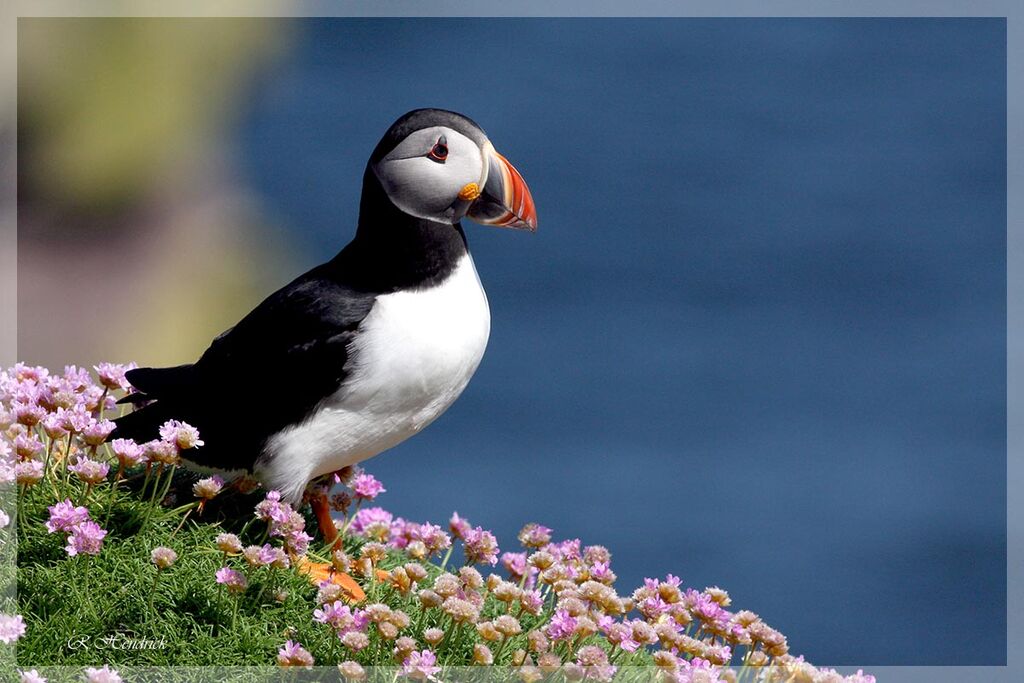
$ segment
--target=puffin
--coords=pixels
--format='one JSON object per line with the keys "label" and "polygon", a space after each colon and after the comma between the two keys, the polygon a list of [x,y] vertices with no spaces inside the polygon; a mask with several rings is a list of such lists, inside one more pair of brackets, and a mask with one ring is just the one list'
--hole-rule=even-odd
{"label": "puffin", "polygon": [[[203,472],[250,473],[289,503],[301,505],[309,482],[368,459],[412,437],[438,418],[463,392],[482,359],[490,332],[490,311],[461,223],[463,217],[488,226],[536,231],[537,216],[533,198],[520,172],[496,150],[480,126],[462,114],[440,109],[416,109],[398,118],[379,141],[366,164],[354,238],[335,256],[271,294],[231,328],[216,337],[196,362],[172,367],[139,367],[126,374],[135,392],[121,400],[136,406],[117,421],[110,439],[131,438],[140,443],[157,437],[160,425],[173,418],[197,427],[205,445],[181,452],[186,465]],[[311,500],[322,531],[331,541],[336,532],[323,490]]]}

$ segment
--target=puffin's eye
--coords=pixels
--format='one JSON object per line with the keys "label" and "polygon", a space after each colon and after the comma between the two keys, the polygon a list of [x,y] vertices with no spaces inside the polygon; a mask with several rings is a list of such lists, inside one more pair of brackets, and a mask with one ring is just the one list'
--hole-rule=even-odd
{"label": "puffin's eye", "polygon": [[448,155],[448,149],[445,137],[441,136],[429,152],[428,156],[432,159],[443,164]]}

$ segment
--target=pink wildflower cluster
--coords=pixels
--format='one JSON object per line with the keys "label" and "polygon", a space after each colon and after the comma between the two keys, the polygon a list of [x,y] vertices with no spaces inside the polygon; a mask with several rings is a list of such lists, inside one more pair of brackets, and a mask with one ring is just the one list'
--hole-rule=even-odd
{"label": "pink wildflower cluster", "polygon": [[81,555],[98,555],[101,550],[103,540],[108,532],[100,527],[96,522],[92,520],[88,509],[81,506],[75,506],[67,499],[48,508],[50,515],[45,525],[49,533],[63,532],[67,534],[65,550],[69,556]]}
{"label": "pink wildflower cluster", "polygon": [[312,538],[305,530],[305,519],[286,502],[282,502],[280,492],[271,489],[263,500],[256,507],[256,516],[267,523],[270,537],[282,538],[286,552],[299,556],[305,554]]}
{"label": "pink wildflower cluster", "polygon": [[[341,666],[358,676],[364,664],[396,664],[407,678],[432,679],[440,670],[439,652],[471,651],[471,663],[511,665],[519,669],[520,679],[529,682],[561,669],[568,680],[611,681],[620,666],[654,665],[675,683],[712,683],[737,680],[731,665],[756,667],[764,681],[809,680],[843,683],[875,683],[873,678],[861,673],[845,679],[827,670],[817,670],[789,654],[787,638],[750,611],[731,612],[731,597],[717,586],[700,590],[685,587],[677,576],[645,580],[644,585],[627,595],[617,593],[609,549],[598,545],[585,546],[577,539],[553,541],[551,528],[528,523],[518,535],[522,551],[501,553],[494,535],[455,513],[449,521],[449,534],[434,524],[409,522],[379,507],[357,509],[345,525],[362,543],[355,558],[336,552],[334,566],[368,582],[385,581],[394,599],[359,607],[345,603],[341,588],[328,581],[321,584],[313,621],[333,629],[350,656]],[[457,571],[445,571],[452,548],[452,537],[461,541],[467,564]],[[392,643],[390,662],[379,660],[379,639]],[[496,566],[499,562],[506,575],[480,573],[474,566]],[[797,672],[806,678],[772,678],[776,672]],[[447,550],[439,567],[429,559]],[[407,614],[412,597],[414,609]]]}
{"label": "pink wildflower cluster", "polygon": [[[94,488],[106,482],[115,465],[114,484],[115,488],[126,470],[142,465],[149,468],[157,464],[157,479],[165,466],[177,465],[180,451],[202,446],[198,431],[186,423],[171,419],[160,428],[160,438],[143,444],[121,438],[107,442],[116,425],[106,414],[114,409],[118,393],[131,391],[124,374],[136,366],[104,363],[95,366],[97,382],[85,368],[67,366],[61,374],[52,373],[45,368],[18,364],[0,373],[0,483],[15,481],[25,489],[49,478],[53,490],[64,497],[73,492],[72,480],[84,485],[84,500]],[[91,546],[93,534],[85,530],[84,546]]]}

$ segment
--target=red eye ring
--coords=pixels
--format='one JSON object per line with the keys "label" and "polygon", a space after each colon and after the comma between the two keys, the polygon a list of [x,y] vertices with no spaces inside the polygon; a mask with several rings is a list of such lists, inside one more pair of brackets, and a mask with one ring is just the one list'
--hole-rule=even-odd
{"label": "red eye ring", "polygon": [[437,161],[444,162],[448,155],[448,148],[445,142],[442,138],[434,145],[430,151],[428,156]]}

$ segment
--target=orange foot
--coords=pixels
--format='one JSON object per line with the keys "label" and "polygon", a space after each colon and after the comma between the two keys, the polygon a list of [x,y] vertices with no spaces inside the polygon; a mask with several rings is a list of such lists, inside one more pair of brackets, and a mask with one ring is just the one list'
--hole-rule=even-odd
{"label": "orange foot", "polygon": [[299,571],[307,575],[312,583],[317,585],[326,580],[340,586],[348,602],[357,603],[363,601],[366,597],[365,593],[355,580],[349,575],[343,572],[336,571],[330,563],[313,562],[302,556],[295,565]]}

